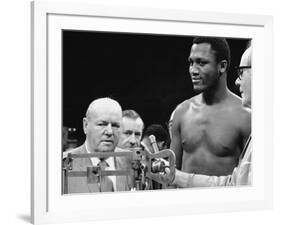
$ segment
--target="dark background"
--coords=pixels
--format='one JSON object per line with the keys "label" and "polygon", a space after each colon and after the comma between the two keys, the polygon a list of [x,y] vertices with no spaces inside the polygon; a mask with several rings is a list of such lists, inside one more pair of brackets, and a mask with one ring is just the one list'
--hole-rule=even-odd
{"label": "dark background", "polygon": [[[63,115],[63,126],[74,128],[77,130],[71,135],[77,139],[79,144],[83,142],[85,137],[82,128],[82,120],[89,104],[95,99],[101,97],[110,97],[117,100],[121,105],[123,109],[133,109],[137,111],[143,119],[146,127],[153,123],[159,123],[166,127],[166,125],[172,112],[177,105],[186,99],[194,96],[191,80],[188,71],[188,61],[189,51],[192,44],[193,36],[187,36],[121,33],[99,32],[87,32],[63,30],[63,107],[62,111]],[[234,83],[237,76],[233,66],[239,65],[241,56],[247,45],[248,39],[236,39],[232,38],[227,40],[230,46],[232,59],[230,69],[228,73],[228,86],[230,90],[239,95],[238,89]]]}

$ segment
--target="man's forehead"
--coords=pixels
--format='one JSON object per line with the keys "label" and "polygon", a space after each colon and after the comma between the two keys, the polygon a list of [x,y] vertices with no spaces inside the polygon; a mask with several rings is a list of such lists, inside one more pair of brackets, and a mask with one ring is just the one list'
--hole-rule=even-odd
{"label": "man's forehead", "polygon": [[196,49],[200,49],[201,51],[201,49],[207,51],[213,50],[212,49],[211,44],[207,43],[195,43],[193,44],[191,49],[194,49],[192,50]]}
{"label": "man's forehead", "polygon": [[212,48],[211,45],[212,44],[206,43],[201,43],[197,44],[193,44],[191,48],[190,55],[190,57],[194,57],[199,56],[199,53],[201,57],[203,55],[206,56],[214,56],[215,52]]}
{"label": "man's forehead", "polygon": [[137,127],[141,127],[142,130],[143,127],[143,120],[142,122],[141,118],[135,118],[137,119],[127,117],[123,117],[122,120],[122,124],[124,127],[133,126]]}
{"label": "man's forehead", "polygon": [[113,105],[105,105],[103,106],[97,106],[94,110],[95,113],[103,113],[107,112],[110,113],[114,113],[119,114],[122,118],[122,113],[121,109]]}
{"label": "man's forehead", "polygon": [[99,107],[94,110],[95,111],[90,112],[89,116],[90,116],[91,119],[96,120],[103,121],[116,122],[120,123],[122,118],[122,112],[116,108],[101,107],[100,109]]}
{"label": "man's forehead", "polygon": [[122,114],[122,110],[120,104],[116,101],[112,99],[108,98],[101,98],[93,101],[89,106],[87,110],[87,114],[92,114],[96,112],[112,111],[116,111]]}
{"label": "man's forehead", "polygon": [[121,117],[122,115],[122,110],[120,106],[114,102],[110,101],[103,101],[105,102],[100,101],[90,106],[89,112],[92,114],[99,114],[107,112],[111,113],[115,113],[120,114]]}
{"label": "man's forehead", "polygon": [[242,57],[241,59],[240,66],[248,66],[247,63],[246,59]]}
{"label": "man's forehead", "polygon": [[251,56],[251,49],[247,49],[243,54],[241,58],[240,66],[251,66],[250,58]]}

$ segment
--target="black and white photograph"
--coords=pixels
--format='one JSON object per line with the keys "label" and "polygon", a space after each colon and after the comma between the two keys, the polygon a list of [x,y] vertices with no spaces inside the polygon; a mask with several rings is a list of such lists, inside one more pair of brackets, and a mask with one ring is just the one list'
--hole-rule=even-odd
{"label": "black and white photograph", "polygon": [[272,16],[193,11],[171,9],[113,6],[67,2],[57,3],[36,1],[32,5],[32,61],[32,90],[31,207],[31,220],[33,224],[143,218],[251,210],[271,208],[273,198],[272,191],[273,179],[271,167],[273,160],[273,126],[272,25]]}
{"label": "black and white photograph", "polygon": [[213,36],[202,36],[143,34],[134,33],[62,30],[62,194],[70,194],[172,189],[185,188],[201,188],[252,185],[252,177],[251,112],[251,68],[252,47],[250,38],[229,38]]}

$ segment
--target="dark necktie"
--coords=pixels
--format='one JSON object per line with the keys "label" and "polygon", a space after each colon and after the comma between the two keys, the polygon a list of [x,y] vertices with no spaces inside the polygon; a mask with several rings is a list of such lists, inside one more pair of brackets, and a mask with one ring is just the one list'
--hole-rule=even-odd
{"label": "dark necktie", "polygon": [[[112,192],[114,190],[113,187],[113,183],[111,179],[107,176],[102,176],[100,180],[100,191],[103,192]],[[108,164],[105,160],[101,159],[101,161],[96,165],[98,166],[102,169],[100,170],[106,170],[106,168],[110,166]]]}

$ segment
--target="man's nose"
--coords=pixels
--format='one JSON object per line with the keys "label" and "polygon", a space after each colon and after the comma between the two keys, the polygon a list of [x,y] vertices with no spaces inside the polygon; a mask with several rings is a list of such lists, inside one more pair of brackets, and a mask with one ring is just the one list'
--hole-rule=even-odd
{"label": "man's nose", "polygon": [[112,125],[109,123],[105,128],[105,133],[108,135],[112,135],[113,133]]}
{"label": "man's nose", "polygon": [[198,68],[194,62],[193,64],[189,66],[189,73],[193,75],[194,74],[198,74],[199,73]]}
{"label": "man's nose", "polygon": [[135,134],[132,134],[129,141],[131,146],[136,146],[137,144],[137,140]]}

